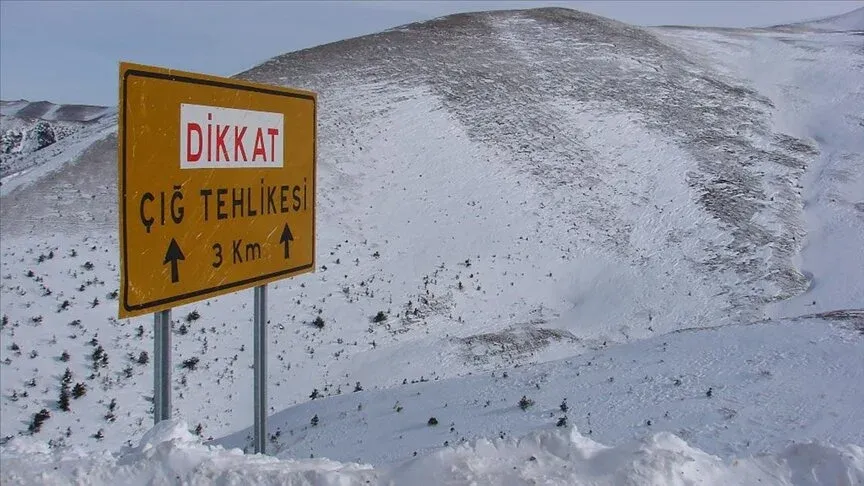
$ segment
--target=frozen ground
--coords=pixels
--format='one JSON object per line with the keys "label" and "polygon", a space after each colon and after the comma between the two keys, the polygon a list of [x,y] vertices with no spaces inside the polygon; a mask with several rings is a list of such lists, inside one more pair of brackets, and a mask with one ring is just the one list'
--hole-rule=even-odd
{"label": "frozen ground", "polygon": [[[525,481],[540,477],[598,484],[651,483],[694,457],[704,481],[746,484],[733,465],[759,468],[780,484],[834,484],[802,465],[819,462],[850,484],[860,484],[860,450],[844,444],[864,444],[862,314],[864,272],[860,256],[864,211],[861,147],[864,138],[860,35],[777,30],[641,29],[573,11],[544,9],[522,12],[458,15],[281,56],[240,76],[319,91],[319,266],[316,273],[276,284],[270,289],[270,399],[272,451],[285,459],[314,457],[373,464],[374,469],[324,462],[285,463],[236,457],[190,445],[177,452],[197,459],[173,465],[182,477],[220,475],[230,484],[234,466],[262,480],[288,470],[313,484],[344,478],[406,478],[448,470],[464,483],[477,465],[508,485],[511,464]],[[0,332],[1,435],[11,440],[3,450],[4,470],[18,471],[75,452],[132,447],[151,426],[152,364],[138,361],[152,346],[151,318],[117,320],[116,152],[110,116],[74,148],[4,177],[0,204],[2,328]],[[243,448],[251,421],[251,290],[174,310],[174,411],[205,439]],[[586,436],[612,446],[609,462],[585,452],[586,439],[559,431],[554,450],[577,451],[532,473],[518,445],[490,445],[481,438],[521,436],[556,424],[564,397],[568,397],[568,421]],[[140,450],[75,461],[106,480],[130,481],[160,466]],[[634,472],[622,465],[655,432],[672,432],[694,448],[664,435],[649,453],[675,459]],[[64,412],[56,406],[65,369],[88,390]],[[43,407],[52,415],[31,438],[26,430]],[[578,464],[598,473],[597,481],[562,471]],[[26,457],[27,448],[50,444],[53,452]],[[560,453],[527,446],[538,459]],[[536,402],[526,410],[516,407],[522,394]],[[321,480],[327,468],[345,472]],[[100,346],[108,360],[92,359]],[[324,328],[309,324],[320,314]]]}

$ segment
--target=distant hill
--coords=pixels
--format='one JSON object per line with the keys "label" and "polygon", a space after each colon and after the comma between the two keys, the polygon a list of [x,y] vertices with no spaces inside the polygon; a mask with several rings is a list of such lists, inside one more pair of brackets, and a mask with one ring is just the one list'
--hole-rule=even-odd
{"label": "distant hill", "polygon": [[112,107],[84,105],[60,105],[45,101],[32,102],[24,100],[0,101],[0,178],[5,179],[9,176],[33,169],[43,164],[54,156],[67,157],[72,154],[66,151],[105,127],[105,121],[112,118],[116,113],[116,108]]}
{"label": "distant hill", "polygon": [[0,115],[28,120],[34,120],[38,119],[50,121],[79,122],[91,122],[117,110],[109,107],[90,105],[55,104],[47,101],[32,102],[26,100],[0,101]]}
{"label": "distant hill", "polygon": [[834,16],[809,21],[778,25],[773,28],[785,29],[800,30],[828,31],[833,32],[864,31],[864,7],[862,7],[846,13]]}

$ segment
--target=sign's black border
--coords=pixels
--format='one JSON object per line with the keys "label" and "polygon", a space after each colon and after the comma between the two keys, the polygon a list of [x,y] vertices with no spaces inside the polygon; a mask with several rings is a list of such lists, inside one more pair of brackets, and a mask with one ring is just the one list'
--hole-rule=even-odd
{"label": "sign's black border", "polygon": [[[181,75],[131,69],[124,71],[122,90],[123,132],[122,172],[123,249],[124,279],[123,307],[128,312],[135,312],[237,287],[245,288],[253,283],[308,269],[314,266],[315,250],[315,240],[317,176],[317,102],[314,96],[298,93],[294,93],[209,79],[199,79]],[[129,292],[127,219],[126,214],[127,192],[126,166],[127,160],[126,126],[127,118],[127,81],[130,76],[135,76],[240,90],[305,99],[313,102],[313,179],[314,183],[312,212],[313,224],[313,261],[308,264],[263,275],[162,299],[129,306],[128,300]]]}

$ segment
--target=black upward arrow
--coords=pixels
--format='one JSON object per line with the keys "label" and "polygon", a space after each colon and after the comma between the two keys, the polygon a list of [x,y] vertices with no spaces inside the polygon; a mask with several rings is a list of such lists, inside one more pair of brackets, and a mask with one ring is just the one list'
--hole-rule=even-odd
{"label": "black upward arrow", "polygon": [[284,244],[284,257],[285,259],[289,258],[290,253],[289,248],[289,242],[294,240],[293,236],[287,223],[286,223],[284,227],[283,231],[281,235],[280,242]]}
{"label": "black upward arrow", "polygon": [[173,284],[179,281],[178,260],[185,260],[185,257],[175,239],[172,238],[165,255],[163,265],[171,262],[171,280]]}

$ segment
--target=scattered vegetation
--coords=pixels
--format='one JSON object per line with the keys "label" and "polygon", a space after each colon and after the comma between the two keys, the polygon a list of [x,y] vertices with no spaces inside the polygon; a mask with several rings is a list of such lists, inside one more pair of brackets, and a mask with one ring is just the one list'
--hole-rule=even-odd
{"label": "scattered vegetation", "polygon": [[100,367],[101,368],[107,367],[108,363],[108,357],[101,345],[98,345],[94,350],[91,356],[93,363],[93,367],[94,371],[98,371]]}
{"label": "scattered vegetation", "polygon": [[67,367],[62,377],[61,382],[62,385],[67,386],[71,383],[72,378],[72,374],[70,369]]}
{"label": "scattered vegetation", "polygon": [[187,359],[182,362],[182,368],[191,370],[195,370],[196,369],[199,362],[200,361],[198,357],[194,357]]}
{"label": "scattered vegetation", "polygon": [[68,385],[64,384],[61,388],[60,394],[58,402],[58,406],[61,410],[66,412],[70,411],[70,395]]}
{"label": "scattered vegetation", "polygon": [[43,408],[39,412],[35,414],[31,422],[28,427],[28,431],[32,434],[38,433],[41,429],[41,427],[46,420],[51,416],[49,411]]}
{"label": "scattered vegetation", "polygon": [[79,382],[73,387],[72,392],[72,396],[74,399],[78,399],[86,394],[86,387],[84,383]]}
{"label": "scattered vegetation", "polygon": [[104,417],[104,419],[110,423],[115,422],[116,418],[115,412],[117,407],[116,399],[112,398],[112,399],[108,406],[108,411]]}

